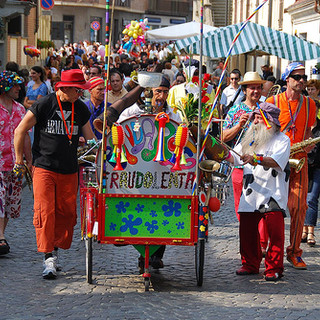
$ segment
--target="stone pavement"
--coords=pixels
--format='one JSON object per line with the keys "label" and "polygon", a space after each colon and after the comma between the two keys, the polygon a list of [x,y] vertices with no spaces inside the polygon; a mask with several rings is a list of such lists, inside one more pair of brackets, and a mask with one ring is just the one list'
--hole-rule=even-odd
{"label": "stone pavement", "polygon": [[[11,253],[0,258],[0,320],[9,319],[108,319],[116,320],[129,319],[285,319],[320,319],[320,260],[318,243],[314,248],[310,248],[305,244],[301,244],[304,251],[303,257],[308,265],[308,270],[295,270],[285,261],[285,277],[277,283],[263,281],[263,264],[259,275],[245,276],[236,276],[235,271],[240,265],[240,257],[238,251],[238,223],[235,216],[232,196],[228,199],[227,203],[214,217],[214,225],[210,225],[209,240],[206,244],[204,283],[202,287],[197,287],[194,266],[194,247],[186,247],[172,246],[168,247],[164,258],[165,268],[158,273],[152,272],[152,284],[149,292],[144,292],[143,278],[137,273],[137,262],[138,252],[130,246],[118,247],[94,243],[93,285],[86,284],[85,275],[85,251],[84,244],[80,239],[80,231],[79,222],[76,227],[73,244],[70,250],[61,252],[61,258],[63,269],[56,280],[43,280],[41,276],[42,270],[42,255],[36,252],[35,232],[32,223],[32,193],[25,188],[23,200],[21,217],[15,221],[10,220],[6,235],[11,247]],[[286,218],[286,245],[288,242],[288,218]],[[318,228],[315,235],[319,234]]]}

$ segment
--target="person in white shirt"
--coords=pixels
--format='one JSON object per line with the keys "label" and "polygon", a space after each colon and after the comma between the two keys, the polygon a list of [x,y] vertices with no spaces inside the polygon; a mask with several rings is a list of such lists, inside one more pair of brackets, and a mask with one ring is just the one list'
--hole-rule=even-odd
{"label": "person in white shirt", "polygon": [[[290,150],[290,139],[280,131],[281,127],[279,120],[280,109],[273,104],[264,102],[260,104],[260,108],[254,109],[250,117],[252,124],[245,134],[240,144],[235,147],[234,152],[231,151],[227,159],[234,165],[244,165],[243,174],[243,186],[238,211],[240,215],[240,227],[239,231],[240,241],[240,251],[242,263],[242,267],[236,271],[237,275],[258,274],[262,256],[259,238],[258,225],[261,219],[265,220],[269,237],[269,244],[265,258],[265,280],[270,281],[277,281],[283,276],[284,240],[284,218],[288,200],[290,168],[289,164]],[[272,127],[267,129],[267,124]]]}
{"label": "person in white shirt", "polygon": [[233,105],[240,104],[242,99],[244,96],[244,94],[239,83],[241,79],[241,73],[238,69],[234,69],[230,74],[230,85],[223,90],[220,101],[220,104],[223,111],[223,115],[226,115],[229,110]]}

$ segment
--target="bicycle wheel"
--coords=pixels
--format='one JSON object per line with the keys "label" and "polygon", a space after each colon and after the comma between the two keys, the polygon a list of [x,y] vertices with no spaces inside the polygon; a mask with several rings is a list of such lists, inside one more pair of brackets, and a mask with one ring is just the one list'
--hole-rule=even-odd
{"label": "bicycle wheel", "polygon": [[93,240],[92,236],[93,216],[94,212],[93,211],[93,194],[89,191],[86,195],[86,204],[85,208],[86,210],[85,214],[86,218],[86,235],[85,239],[86,251],[86,277],[88,284],[92,284],[92,253],[92,244]]}
{"label": "bicycle wheel", "polygon": [[91,284],[92,284],[92,242],[93,238],[87,238],[85,239],[86,251],[86,278],[88,283]]}
{"label": "bicycle wheel", "polygon": [[196,272],[197,284],[198,286],[202,286],[203,282],[204,261],[205,251],[205,241],[204,239],[200,239],[195,246],[195,266]]}

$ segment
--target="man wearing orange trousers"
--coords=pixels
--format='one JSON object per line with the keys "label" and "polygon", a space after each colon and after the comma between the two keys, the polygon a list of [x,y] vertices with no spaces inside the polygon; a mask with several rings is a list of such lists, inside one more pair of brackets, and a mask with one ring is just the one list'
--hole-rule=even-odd
{"label": "man wearing orange trousers", "polygon": [[[316,119],[316,107],[314,101],[302,95],[304,80],[308,79],[305,73],[305,68],[301,63],[293,62],[286,67],[285,71],[282,75],[282,80],[285,80],[287,84],[287,90],[283,93],[268,99],[267,102],[274,103],[281,110],[279,118],[281,126],[281,131],[285,133],[291,140],[291,145],[295,144],[307,139],[311,136],[311,128]],[[307,266],[301,257],[302,253],[300,246],[307,206],[308,178],[308,168],[306,164],[298,174],[292,167],[290,176],[288,206],[291,218],[290,231],[290,244],[287,248],[287,259],[295,269],[307,269]],[[305,149],[293,155],[293,158],[298,159],[307,158],[307,154],[308,150]]]}
{"label": "man wearing orange trousers", "polygon": [[59,268],[57,257],[58,248],[66,249],[70,248],[77,216],[76,211],[76,201],[78,186],[78,169],[77,150],[80,133],[87,139],[93,139],[94,135],[89,122],[90,114],[86,106],[79,98],[85,89],[90,88],[90,83],[86,82],[81,70],[69,70],[62,72],[61,81],[56,84],[56,92],[46,96],[34,103],[15,131],[14,143],[16,156],[15,168],[18,172],[23,162],[22,154],[23,146],[23,138],[25,134],[31,127],[35,127],[34,143],[32,148],[34,172],[33,178],[34,196],[34,216],[33,223],[35,227],[38,251],[45,253],[43,276],[46,280],[56,278],[56,272]]}

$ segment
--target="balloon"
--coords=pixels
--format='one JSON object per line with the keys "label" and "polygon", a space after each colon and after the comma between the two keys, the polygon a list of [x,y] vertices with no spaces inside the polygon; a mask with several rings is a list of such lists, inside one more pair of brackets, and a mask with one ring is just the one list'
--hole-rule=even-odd
{"label": "balloon", "polygon": [[137,33],[133,33],[133,35],[132,35],[134,39],[137,39],[138,36]]}
{"label": "balloon", "polygon": [[35,46],[24,46],[24,53],[25,55],[29,55],[31,58],[35,57],[39,57],[41,52],[40,52],[39,48],[38,50]]}
{"label": "balloon", "polygon": [[128,34],[131,38],[133,34],[133,31],[130,30],[128,33]]}
{"label": "balloon", "polygon": [[123,34],[127,34],[128,33],[128,29],[126,27],[122,32]]}
{"label": "balloon", "polygon": [[215,197],[211,197],[209,200],[209,207],[210,211],[215,212],[217,212],[220,208],[220,204],[221,206],[219,199]]}

